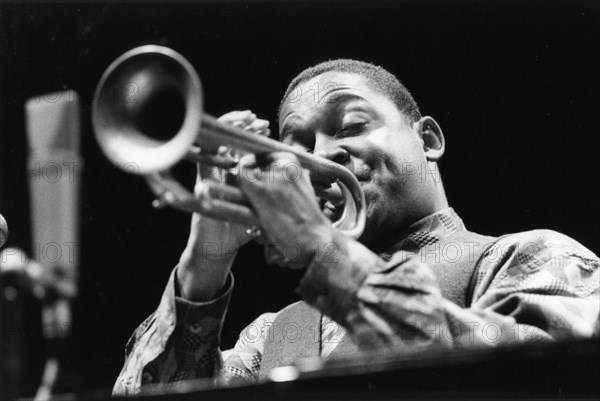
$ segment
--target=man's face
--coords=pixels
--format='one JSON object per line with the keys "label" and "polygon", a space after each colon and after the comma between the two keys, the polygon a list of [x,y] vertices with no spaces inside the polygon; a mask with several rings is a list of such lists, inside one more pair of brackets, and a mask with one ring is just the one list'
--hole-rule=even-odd
{"label": "man's face", "polygon": [[[357,74],[334,72],[327,72],[301,84],[292,92],[282,107],[279,128],[283,142],[311,151],[316,155],[327,158],[343,165],[353,172],[358,179],[365,194],[368,208],[366,229],[360,240],[369,247],[387,240],[391,234],[396,233],[422,216],[422,201],[426,192],[422,172],[427,163],[420,136],[407,122],[402,114],[389,98],[371,88],[366,79]],[[329,210],[324,210],[329,215],[333,213]]]}

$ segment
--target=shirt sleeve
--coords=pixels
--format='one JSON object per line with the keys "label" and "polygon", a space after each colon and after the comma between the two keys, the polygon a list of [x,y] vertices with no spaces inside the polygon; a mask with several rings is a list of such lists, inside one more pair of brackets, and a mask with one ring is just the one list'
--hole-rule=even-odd
{"label": "shirt sleeve", "polygon": [[473,290],[473,299],[469,307],[463,308],[443,298],[432,270],[415,253],[397,252],[389,262],[384,262],[359,243],[342,236],[333,237],[336,253],[328,258],[317,255],[309,266],[298,290],[306,301],[344,326],[354,342],[362,349],[408,345],[405,349],[414,351],[416,347],[457,347],[490,346],[516,342],[543,341],[592,336],[597,323],[600,306],[599,293],[599,259],[591,252],[570,238],[549,230],[540,230],[521,234],[514,234],[501,239],[488,251],[478,267]]}
{"label": "shirt sleeve", "polygon": [[134,332],[126,346],[124,365],[113,389],[113,395],[131,395],[140,393],[142,389],[149,392],[174,390],[176,384],[178,392],[185,390],[185,381],[194,380],[193,386],[198,386],[201,379],[205,379],[208,385],[220,384],[225,385],[246,383],[255,381],[259,370],[267,332],[277,313],[266,313],[260,316],[242,331],[233,349],[220,352],[220,335],[227,308],[233,288],[233,274],[229,276],[224,288],[215,299],[207,302],[192,302],[177,296],[176,268],[171,275],[158,308]]}

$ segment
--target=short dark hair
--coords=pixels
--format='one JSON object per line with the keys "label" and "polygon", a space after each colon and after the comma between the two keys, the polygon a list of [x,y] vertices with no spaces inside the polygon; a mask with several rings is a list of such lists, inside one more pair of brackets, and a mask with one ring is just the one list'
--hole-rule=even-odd
{"label": "short dark hair", "polygon": [[324,73],[332,71],[357,74],[367,79],[374,89],[388,97],[405,116],[411,124],[421,119],[421,114],[416,102],[408,90],[398,79],[398,78],[382,67],[371,63],[350,59],[337,59],[323,62],[304,70],[293,79],[289,85],[280,104],[277,115],[279,120],[282,108],[286,100],[294,89],[301,83],[309,80]]}

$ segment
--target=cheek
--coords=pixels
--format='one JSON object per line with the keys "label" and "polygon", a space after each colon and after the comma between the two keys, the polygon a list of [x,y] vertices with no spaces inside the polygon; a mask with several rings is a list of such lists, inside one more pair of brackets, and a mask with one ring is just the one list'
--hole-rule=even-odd
{"label": "cheek", "polygon": [[413,145],[404,133],[400,132],[391,132],[386,129],[380,129],[372,132],[363,140],[358,149],[363,155],[362,160],[375,171],[383,172],[387,171],[394,174],[401,172],[402,165],[407,161],[405,159],[411,152]]}
{"label": "cheek", "polygon": [[404,155],[401,149],[393,148],[382,149],[382,147],[364,144],[363,153],[364,157],[357,161],[355,168],[359,171],[363,168],[369,171],[369,178],[368,182],[363,184],[363,188],[369,209],[374,208],[385,210],[393,207],[392,204],[405,197],[407,189],[412,188],[411,183],[414,175],[419,173],[419,164],[416,160],[409,158],[404,159],[399,157]]}
{"label": "cheek", "polygon": [[359,180],[367,181],[369,185],[362,184],[366,192],[378,193],[377,197],[370,195],[372,202],[400,195],[410,179],[410,175],[418,172],[421,162],[418,149],[420,145],[416,143],[408,132],[389,131],[385,129],[381,129],[372,132],[366,136],[359,138],[351,145],[352,163],[351,168]]}
{"label": "cheek", "polygon": [[376,144],[379,146],[372,146],[368,163],[372,168],[378,178],[383,182],[380,183],[392,190],[398,186],[403,186],[422,170],[426,165],[426,159],[419,144],[409,139],[402,142],[395,140],[390,140],[384,144]]}
{"label": "cheek", "polygon": [[402,156],[401,149],[389,148],[383,148],[379,146],[365,145],[363,152],[364,157],[356,164],[358,176],[362,171],[368,172],[370,181],[380,186],[396,186],[402,183],[404,174],[406,170],[410,170],[412,163],[399,157]]}

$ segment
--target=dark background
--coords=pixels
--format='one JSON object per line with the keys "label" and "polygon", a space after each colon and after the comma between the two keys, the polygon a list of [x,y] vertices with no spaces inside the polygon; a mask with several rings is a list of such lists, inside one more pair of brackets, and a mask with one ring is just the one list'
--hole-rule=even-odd
{"label": "dark background", "polygon": [[[60,391],[87,391],[111,387],[122,365],[124,344],[133,330],[158,304],[164,285],[186,242],[190,216],[171,210],[152,210],[152,195],[141,178],[124,174],[111,165],[100,152],[91,132],[89,113],[92,92],[102,72],[115,57],[135,46],[152,43],[170,46],[189,58],[203,80],[206,112],[216,115],[235,109],[251,109],[261,117],[274,121],[279,100],[291,78],[305,67],[329,58],[347,57],[377,62],[396,74],[412,92],[424,113],[435,117],[445,131],[448,151],[440,165],[449,200],[471,230],[492,235],[548,227],[574,237],[596,252],[600,252],[597,232],[598,153],[598,40],[599,8],[596,1],[425,1],[365,2],[296,2],[102,3],[21,4],[2,2],[0,10],[1,48],[0,61],[0,209],[9,223],[11,234],[8,245],[31,250],[23,104],[30,97],[70,87],[80,93],[83,109],[82,155],[85,161],[82,194],[80,295],[75,304],[75,326],[68,345],[65,369],[59,384]],[[232,347],[239,331],[261,312],[276,310],[298,298],[292,291],[300,274],[266,266],[261,260],[262,249],[252,245],[242,250],[235,265],[236,286],[223,334],[223,347]],[[37,306],[31,303],[23,339],[28,343],[21,393],[31,395],[37,385],[44,353],[36,324]],[[189,165],[176,169],[179,176],[191,185],[195,170]]]}

